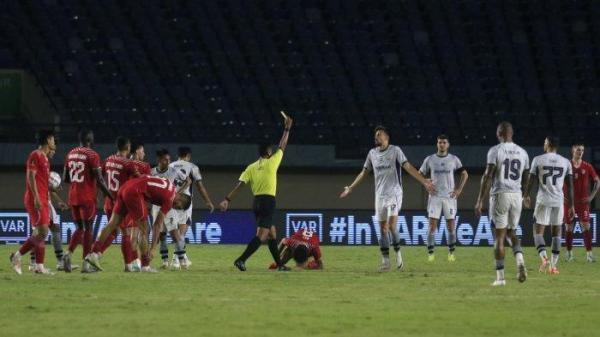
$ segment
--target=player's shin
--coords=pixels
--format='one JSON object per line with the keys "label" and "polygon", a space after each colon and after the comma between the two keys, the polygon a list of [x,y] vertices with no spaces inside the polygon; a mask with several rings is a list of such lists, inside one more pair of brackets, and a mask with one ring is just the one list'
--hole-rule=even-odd
{"label": "player's shin", "polygon": [[551,266],[556,269],[560,254],[561,242],[560,232],[557,236],[553,236],[552,239],[552,251]]}
{"label": "player's shin", "polygon": [[256,235],[248,244],[242,255],[237,259],[244,262],[255,252],[260,248],[261,242],[260,238]]}
{"label": "player's shin", "polygon": [[269,250],[272,256],[274,261],[278,267],[281,266],[281,262],[279,254],[279,249],[278,251],[277,243],[276,239],[271,238],[269,239],[268,240],[268,244]]}
{"label": "player's shin", "polygon": [[381,233],[381,237],[379,241],[381,256],[382,254],[382,267],[387,268],[389,268],[389,253],[390,239],[389,234],[387,228],[386,228],[382,226]]}
{"label": "player's shin", "polygon": [[534,243],[536,247],[538,254],[542,260],[542,261],[547,260],[547,257],[545,245],[545,240],[543,234],[534,234]]}

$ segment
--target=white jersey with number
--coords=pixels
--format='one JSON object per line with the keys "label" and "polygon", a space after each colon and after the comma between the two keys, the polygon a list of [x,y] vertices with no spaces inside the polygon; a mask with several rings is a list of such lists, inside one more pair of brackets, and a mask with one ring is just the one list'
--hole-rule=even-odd
{"label": "white jersey with number", "polygon": [[177,186],[175,182],[178,181],[184,181],[185,183],[186,177],[181,171],[180,171],[170,166],[164,171],[159,171],[158,167],[155,167],[151,169],[151,175],[161,177],[167,179],[172,182]]}
{"label": "white jersey with number", "polygon": [[563,187],[566,175],[573,175],[572,165],[570,161],[559,154],[553,153],[545,153],[545,154],[535,157],[532,162],[530,173],[536,175],[538,179],[539,185],[536,203],[548,207],[558,207],[563,205],[564,199]]}
{"label": "white jersey with number", "polygon": [[521,184],[523,172],[529,169],[529,157],[526,151],[519,146],[511,142],[504,142],[493,147],[488,151],[487,158],[487,164],[495,165],[496,169],[492,184],[490,195],[495,195],[501,193],[521,193]]}

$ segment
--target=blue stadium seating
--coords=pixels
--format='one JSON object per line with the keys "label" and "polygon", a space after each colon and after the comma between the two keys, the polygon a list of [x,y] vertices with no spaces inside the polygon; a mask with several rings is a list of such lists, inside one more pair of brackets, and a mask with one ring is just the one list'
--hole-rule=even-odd
{"label": "blue stadium seating", "polygon": [[472,0],[390,1],[386,2],[347,0],[311,1],[183,1],[171,2],[32,0],[26,1],[3,1],[0,25],[0,66],[30,70],[44,89],[61,118],[65,140],[73,137],[77,128],[84,125],[98,129],[100,141],[109,141],[118,134],[129,134],[149,142],[184,141],[207,142],[257,142],[276,139],[275,127],[281,123],[278,111],[284,108],[296,117],[295,142],[338,145],[341,155],[371,146],[373,126],[382,122],[391,128],[399,144],[432,143],[439,132],[448,133],[455,144],[493,144],[495,123],[508,118],[518,127],[517,139],[524,144],[539,144],[544,135],[552,131],[566,140],[600,144],[594,132],[600,125],[600,20],[600,3],[596,1],[482,1]]}

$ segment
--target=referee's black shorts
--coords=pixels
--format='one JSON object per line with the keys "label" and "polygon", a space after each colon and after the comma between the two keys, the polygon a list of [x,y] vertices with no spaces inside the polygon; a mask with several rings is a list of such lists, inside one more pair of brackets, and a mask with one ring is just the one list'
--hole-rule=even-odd
{"label": "referee's black shorts", "polygon": [[253,206],[253,213],[254,211],[257,226],[260,227],[270,229],[271,226],[273,226],[273,217],[276,205],[275,197],[270,195],[256,195],[254,199]]}

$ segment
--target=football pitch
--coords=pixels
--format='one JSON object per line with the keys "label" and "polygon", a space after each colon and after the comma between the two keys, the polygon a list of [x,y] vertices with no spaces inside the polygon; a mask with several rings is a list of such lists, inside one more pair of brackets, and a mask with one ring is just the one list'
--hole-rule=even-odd
{"label": "football pitch", "polygon": [[[529,277],[523,285],[517,282],[514,258],[507,254],[506,267],[507,286],[498,288],[490,287],[495,275],[492,248],[458,248],[456,263],[447,263],[445,247],[437,249],[435,263],[427,263],[425,247],[404,247],[403,252],[406,265],[403,272],[378,273],[379,255],[377,247],[322,247],[326,270],[320,271],[273,272],[266,270],[271,258],[265,245],[247,262],[248,272],[243,273],[234,269],[232,262],[242,250],[242,246],[205,246],[187,246],[193,265],[189,271],[162,271],[156,274],[123,273],[118,246],[110,248],[102,261],[105,272],[93,274],[59,273],[53,276],[36,275],[26,272],[28,257],[23,258],[24,274],[18,277],[9,266],[8,254],[18,246],[0,246],[0,253],[4,262],[0,263],[0,336],[6,336],[278,336],[545,336],[600,336],[600,264],[586,264],[582,248],[575,249],[576,262],[559,262],[560,275],[538,274],[538,258],[533,248],[526,248],[525,254]],[[55,259],[49,246],[46,254],[47,266],[54,268]]]}

